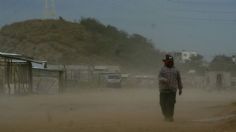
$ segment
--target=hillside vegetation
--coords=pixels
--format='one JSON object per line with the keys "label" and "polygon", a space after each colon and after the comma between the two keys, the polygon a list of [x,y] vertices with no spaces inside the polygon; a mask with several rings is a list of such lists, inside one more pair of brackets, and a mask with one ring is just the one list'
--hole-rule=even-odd
{"label": "hillside vegetation", "polygon": [[55,20],[30,20],[22,22],[18,22],[13,24],[4,26],[0,31],[0,52],[11,52],[18,53],[33,57],[34,59],[46,60],[50,63],[55,64],[82,64],[105,65],[119,65],[125,69],[141,71],[154,70],[158,67],[161,61],[161,53],[156,49],[154,47],[152,43],[144,37],[138,34],[133,34],[131,35],[119,30],[115,27],[110,25],[105,25],[92,18],[81,19],[80,22],[72,22],[66,21],[62,18]]}

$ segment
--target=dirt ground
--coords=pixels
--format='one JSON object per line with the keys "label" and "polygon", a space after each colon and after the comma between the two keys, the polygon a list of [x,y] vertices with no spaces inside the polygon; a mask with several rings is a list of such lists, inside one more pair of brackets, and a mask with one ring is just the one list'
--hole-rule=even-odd
{"label": "dirt ground", "polygon": [[160,110],[158,89],[138,88],[140,89],[103,89],[81,90],[74,93],[59,95],[35,95],[20,97],[0,97],[0,132],[225,132],[236,132],[236,126],[234,117],[229,117],[228,119],[220,118],[225,116],[234,114],[236,108],[232,104],[232,102],[236,102],[236,92],[208,92],[201,90],[185,89],[183,95],[177,97],[177,101],[175,115],[175,122],[171,123],[164,121]]}

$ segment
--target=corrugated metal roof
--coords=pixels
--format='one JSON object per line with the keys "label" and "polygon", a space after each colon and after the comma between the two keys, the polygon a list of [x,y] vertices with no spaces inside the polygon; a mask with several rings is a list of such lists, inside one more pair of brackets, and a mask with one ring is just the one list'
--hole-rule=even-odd
{"label": "corrugated metal roof", "polygon": [[14,61],[19,60],[32,62],[40,64],[45,63],[46,63],[46,61],[42,61],[34,60],[33,58],[22,55],[21,54],[9,53],[0,52],[0,57],[12,59],[14,59]]}

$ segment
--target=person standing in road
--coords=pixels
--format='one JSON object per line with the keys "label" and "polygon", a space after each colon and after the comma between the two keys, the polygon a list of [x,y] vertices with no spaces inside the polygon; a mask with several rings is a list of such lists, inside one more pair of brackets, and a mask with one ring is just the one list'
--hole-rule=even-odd
{"label": "person standing in road", "polygon": [[161,69],[159,73],[159,83],[160,99],[160,103],[161,109],[166,121],[173,122],[174,120],[174,109],[176,101],[176,94],[178,90],[179,95],[181,95],[183,86],[182,84],[181,77],[179,70],[174,66],[174,57],[168,54],[166,56],[165,54],[165,59],[163,59],[164,65]]}

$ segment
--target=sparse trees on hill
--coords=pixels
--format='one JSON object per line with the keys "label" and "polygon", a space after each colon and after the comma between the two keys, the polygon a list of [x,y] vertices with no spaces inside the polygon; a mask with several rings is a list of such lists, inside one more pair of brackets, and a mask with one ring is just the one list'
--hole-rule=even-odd
{"label": "sparse trees on hill", "polygon": [[109,25],[105,25],[93,18],[82,18],[79,23],[77,22],[70,22],[61,18],[57,20],[30,20],[16,23],[3,27],[0,31],[0,50],[11,52],[22,53],[35,58],[48,60],[49,63],[62,64],[83,64],[90,63],[92,59],[94,64],[110,64],[121,65],[125,69],[143,71],[156,71],[160,65],[162,56],[159,50],[155,49],[152,43],[144,37],[138,34],[129,34],[116,28],[116,27]]}

